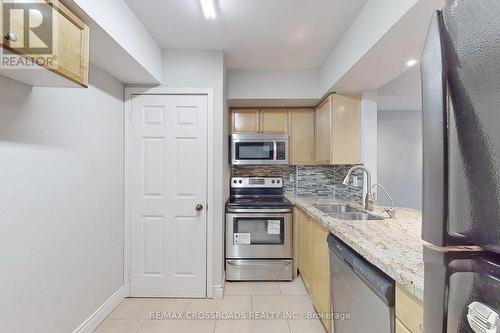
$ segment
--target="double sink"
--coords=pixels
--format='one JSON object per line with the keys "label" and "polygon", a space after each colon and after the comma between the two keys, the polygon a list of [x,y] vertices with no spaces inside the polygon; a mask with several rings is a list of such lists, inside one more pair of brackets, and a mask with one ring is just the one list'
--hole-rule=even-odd
{"label": "double sink", "polygon": [[313,205],[313,207],[321,211],[331,217],[343,220],[383,220],[383,218],[378,217],[361,210],[353,208],[347,205],[331,204],[319,204],[317,205]]}

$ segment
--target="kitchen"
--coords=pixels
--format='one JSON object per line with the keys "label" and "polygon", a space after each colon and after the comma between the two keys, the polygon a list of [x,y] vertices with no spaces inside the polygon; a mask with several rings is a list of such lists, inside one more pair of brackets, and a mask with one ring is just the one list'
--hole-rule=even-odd
{"label": "kitchen", "polygon": [[306,332],[499,332],[498,193],[498,119],[497,66],[498,3],[485,0],[475,9],[466,1],[402,1],[380,4],[377,0],[317,1],[314,6],[295,0],[235,3],[225,0],[156,1],[118,0],[97,3],[80,0],[46,1],[2,1],[2,58],[50,60],[44,68],[27,68],[18,62],[2,62],[0,69],[0,131],[2,219],[2,281],[6,289],[0,308],[0,327],[11,332]]}

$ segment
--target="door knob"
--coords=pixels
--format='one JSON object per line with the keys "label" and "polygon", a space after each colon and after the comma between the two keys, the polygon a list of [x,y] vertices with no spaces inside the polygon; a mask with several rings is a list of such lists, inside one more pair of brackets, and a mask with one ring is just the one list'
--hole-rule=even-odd
{"label": "door knob", "polygon": [[7,32],[4,36],[5,39],[12,42],[16,42],[18,40],[16,35],[15,34],[11,32]]}
{"label": "door knob", "polygon": [[195,209],[198,213],[199,212],[203,210],[203,205],[202,204],[198,204],[198,206],[197,204]]}

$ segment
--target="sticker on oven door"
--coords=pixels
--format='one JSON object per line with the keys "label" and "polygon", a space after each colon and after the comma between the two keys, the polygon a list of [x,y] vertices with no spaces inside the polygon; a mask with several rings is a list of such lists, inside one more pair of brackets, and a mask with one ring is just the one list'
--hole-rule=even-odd
{"label": "sticker on oven door", "polygon": [[236,245],[249,245],[251,244],[251,240],[250,233],[234,233],[233,238],[233,244]]}
{"label": "sticker on oven door", "polygon": [[267,229],[267,234],[275,234],[279,235],[281,232],[281,221],[279,220],[268,220]]}

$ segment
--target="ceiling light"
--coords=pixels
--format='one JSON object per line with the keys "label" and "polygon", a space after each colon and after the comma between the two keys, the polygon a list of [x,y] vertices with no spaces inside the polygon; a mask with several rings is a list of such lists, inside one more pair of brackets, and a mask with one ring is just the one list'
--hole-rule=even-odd
{"label": "ceiling light", "polygon": [[418,61],[414,59],[411,59],[407,61],[406,64],[407,67],[412,67],[418,63]]}
{"label": "ceiling light", "polygon": [[216,15],[215,4],[215,0],[200,0],[202,10],[206,19],[215,19]]}

